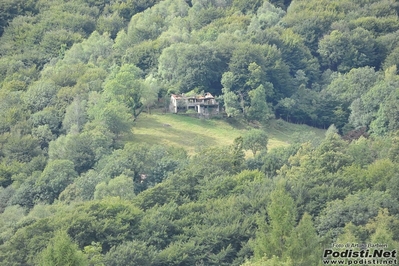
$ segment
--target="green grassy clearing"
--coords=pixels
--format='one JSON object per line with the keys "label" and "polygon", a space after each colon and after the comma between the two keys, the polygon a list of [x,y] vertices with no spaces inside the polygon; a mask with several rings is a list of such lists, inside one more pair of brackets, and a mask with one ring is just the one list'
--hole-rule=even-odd
{"label": "green grassy clearing", "polygon": [[[142,113],[135,122],[132,130],[133,134],[132,141],[146,143],[151,145],[154,144],[168,145],[185,148],[189,154],[194,154],[199,148],[214,146],[223,146],[232,144],[234,139],[244,134],[247,130],[251,129],[251,125],[228,119],[200,119],[181,115],[171,114],[151,114]],[[269,134],[269,141],[268,148],[270,149],[281,146],[287,145],[297,136],[302,137],[308,135],[318,138],[324,138],[324,130],[317,129],[304,125],[291,124],[280,120],[276,120],[271,122],[268,126],[264,126],[264,130]]]}

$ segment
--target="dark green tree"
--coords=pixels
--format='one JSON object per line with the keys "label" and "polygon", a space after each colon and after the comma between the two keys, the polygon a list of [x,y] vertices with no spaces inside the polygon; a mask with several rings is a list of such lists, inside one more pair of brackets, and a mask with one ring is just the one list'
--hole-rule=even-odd
{"label": "dark green tree", "polygon": [[106,265],[113,266],[124,265],[128,266],[143,265],[150,265],[154,263],[154,259],[156,256],[156,249],[152,246],[148,246],[146,242],[135,240],[137,241],[127,241],[117,246],[112,247],[110,251],[105,255],[104,260]]}
{"label": "dark green tree", "polygon": [[204,45],[178,43],[164,49],[159,59],[158,71],[163,80],[167,81],[172,86],[184,93],[196,89],[199,91],[203,90],[213,92],[215,86],[220,88],[220,79],[224,68],[217,52]]}
{"label": "dark green tree", "polygon": [[48,163],[45,169],[36,182],[36,186],[40,188],[40,199],[46,202],[52,203],[58,196],[68,185],[72,183],[77,176],[77,173],[75,172],[73,162],[66,160],[55,160]]}

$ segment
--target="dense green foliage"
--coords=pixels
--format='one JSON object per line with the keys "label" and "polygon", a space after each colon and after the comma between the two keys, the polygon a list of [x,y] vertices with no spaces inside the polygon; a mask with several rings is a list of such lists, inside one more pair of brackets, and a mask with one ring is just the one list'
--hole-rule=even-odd
{"label": "dense green foliage", "polygon": [[[2,0],[0,7],[0,265],[321,265],[322,249],[333,243],[384,243],[391,248],[399,246],[399,3],[393,0],[248,0],[162,0],[50,0]],[[224,147],[201,148],[191,157],[183,149],[138,143],[132,128],[141,113],[167,109],[169,93],[196,93],[209,92],[217,96],[229,121],[238,120],[256,128]],[[268,136],[263,129],[274,118],[329,129],[321,142],[310,136],[300,136],[288,146],[267,150]]]}

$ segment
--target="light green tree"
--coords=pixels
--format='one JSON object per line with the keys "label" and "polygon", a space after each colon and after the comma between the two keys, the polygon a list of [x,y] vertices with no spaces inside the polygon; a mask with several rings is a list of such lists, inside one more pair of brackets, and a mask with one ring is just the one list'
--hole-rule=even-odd
{"label": "light green tree", "polygon": [[[361,228],[355,225],[351,222],[348,222],[343,229],[342,233],[337,237],[337,243],[343,243],[341,244],[352,243],[361,243],[361,239],[359,237],[359,233],[361,230]],[[358,250],[361,248],[355,247],[357,248],[353,250]]]}
{"label": "light green tree", "polygon": [[110,180],[108,183],[104,182],[99,183],[96,187],[96,189],[94,193],[94,198],[97,199],[102,199],[106,197],[121,197],[119,198],[128,200],[133,198],[134,196],[134,186],[132,178],[125,175],[120,175]]}
{"label": "light green tree", "polygon": [[320,262],[320,254],[322,254],[322,250],[319,242],[319,238],[313,225],[312,218],[308,213],[305,213],[296,228],[292,232],[288,240],[288,255],[294,262],[295,260],[295,265],[301,266],[314,265],[318,265]]}
{"label": "light green tree", "polygon": [[145,80],[143,86],[143,91],[141,97],[141,102],[143,106],[147,108],[147,112],[150,113],[150,108],[154,106],[156,103],[158,99],[158,94],[160,90],[160,86],[158,81],[151,75],[149,75]]}
{"label": "light green tree", "polygon": [[242,266],[292,266],[297,265],[293,263],[293,262],[290,258],[286,259],[282,259],[275,256],[269,259],[266,256],[262,258],[261,259],[254,262],[247,262],[241,265]]}
{"label": "light green tree", "polygon": [[238,95],[234,92],[233,93],[232,89],[235,85],[236,81],[237,81],[235,76],[234,73],[230,72],[227,72],[223,73],[221,80],[221,84],[223,85],[222,92],[222,99],[223,97],[225,111],[229,117],[238,117],[242,112],[242,104],[240,107],[239,99]]}
{"label": "light green tree", "polygon": [[86,110],[86,101],[75,98],[73,102],[66,108],[66,111],[62,125],[64,129],[68,133],[70,133],[74,129],[76,134],[77,133],[81,131],[87,119]]}
{"label": "light green tree", "polygon": [[89,262],[88,266],[105,266],[104,261],[104,257],[102,253],[101,255],[102,249],[101,244],[97,242],[92,242],[91,245],[87,246],[84,247],[84,253],[88,258]]}
{"label": "light green tree", "polygon": [[394,240],[395,234],[394,236],[393,228],[395,224],[397,225],[399,221],[396,217],[389,215],[389,211],[386,209],[380,209],[377,216],[369,221],[369,223],[364,227],[371,232],[370,239],[370,243],[382,243],[388,245],[388,250],[392,250],[392,249],[397,247],[399,242]]}
{"label": "light green tree", "polygon": [[141,98],[143,94],[143,80],[141,79],[142,71],[137,67],[133,65],[129,64],[125,64],[120,67],[120,69],[115,69],[114,73],[111,73],[110,78],[105,82],[104,87],[104,91],[105,97],[117,100],[126,105],[130,109],[135,119],[141,111],[142,104],[141,102]]}
{"label": "light green tree", "polygon": [[246,150],[251,150],[254,156],[255,156],[257,152],[263,150],[267,150],[268,138],[268,136],[265,131],[258,129],[250,129],[243,137],[243,148]]}
{"label": "light green tree", "polygon": [[223,88],[222,90],[223,94],[223,98],[225,111],[229,117],[238,117],[242,113],[241,108],[238,101],[238,95],[226,88]]}
{"label": "light green tree", "polygon": [[38,255],[37,260],[38,265],[45,266],[84,266],[89,265],[87,258],[78,248],[77,244],[75,244],[65,231],[58,231],[45,249]]}
{"label": "light green tree", "polygon": [[[250,107],[249,105],[248,110],[246,113],[247,117],[252,120],[263,121],[267,121],[274,117],[274,115],[269,105],[266,101],[266,90],[264,86],[260,84],[257,88],[252,90],[248,92],[250,99]],[[268,83],[268,89],[272,91],[273,86],[271,83]]]}
{"label": "light green tree", "polygon": [[289,240],[290,237],[295,225],[296,211],[295,203],[289,194],[285,191],[283,187],[279,187],[270,194],[271,201],[267,209],[269,223],[267,223],[263,220],[259,220],[258,223],[259,228],[255,239],[252,243],[254,251],[255,259],[260,259],[266,255],[267,258],[271,258],[275,256],[279,258],[283,258],[287,251]]}
{"label": "light green tree", "polygon": [[123,133],[127,133],[131,126],[131,112],[124,102],[120,102],[122,101],[115,99],[108,100],[106,95],[101,95],[94,93],[88,103],[89,106],[87,112],[90,119],[95,123],[104,125],[107,129],[118,137]]}

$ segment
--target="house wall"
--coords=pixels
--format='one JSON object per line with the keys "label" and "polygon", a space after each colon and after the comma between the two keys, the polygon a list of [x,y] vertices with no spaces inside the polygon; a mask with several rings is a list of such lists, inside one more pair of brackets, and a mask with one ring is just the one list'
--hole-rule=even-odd
{"label": "house wall", "polygon": [[202,99],[192,98],[183,98],[177,99],[173,96],[171,96],[171,100],[169,108],[171,113],[178,113],[180,109],[181,111],[183,108],[184,112],[192,107],[195,110],[198,115],[209,117],[210,116],[219,114],[219,105],[216,101],[215,99],[209,98]]}

